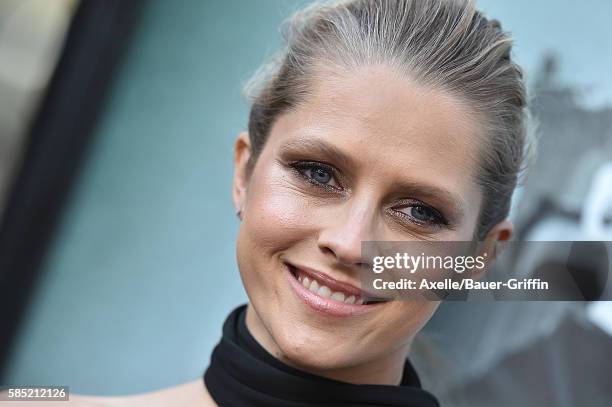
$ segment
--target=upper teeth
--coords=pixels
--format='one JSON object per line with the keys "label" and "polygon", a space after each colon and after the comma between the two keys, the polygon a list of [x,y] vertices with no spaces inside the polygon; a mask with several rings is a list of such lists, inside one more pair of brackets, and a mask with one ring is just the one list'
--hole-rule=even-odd
{"label": "upper teeth", "polygon": [[319,283],[315,280],[308,277],[301,275],[298,275],[298,279],[304,287],[317,294],[323,297],[340,302],[343,302],[349,304],[363,304],[363,298],[356,299],[355,295],[351,295],[347,296],[343,293],[338,291],[333,291],[328,287]]}

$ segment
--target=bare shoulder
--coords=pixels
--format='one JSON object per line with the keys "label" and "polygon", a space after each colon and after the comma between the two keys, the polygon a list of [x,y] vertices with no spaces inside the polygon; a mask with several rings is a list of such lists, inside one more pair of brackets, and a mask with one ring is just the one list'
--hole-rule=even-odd
{"label": "bare shoulder", "polygon": [[217,406],[210,396],[206,388],[202,379],[198,379],[179,385],[155,391],[145,393],[126,396],[114,397],[105,397],[75,396],[75,401],[83,404],[75,404],[71,407],[122,407],[132,406],[136,407],[141,406],[159,407],[176,406],[213,407]]}
{"label": "bare shoulder", "polygon": [[[137,407],[141,406],[154,407],[182,406],[191,407],[217,407],[217,405],[210,396],[206,388],[202,379],[199,378],[190,382],[175,386],[155,391],[139,394],[113,397],[80,395],[76,394],[70,395],[70,400],[65,402],[55,402],[52,404],[56,407]],[[20,407],[42,405],[48,405],[48,402],[39,402],[25,403],[22,401],[8,402],[0,401],[0,407],[4,407],[15,406]]]}

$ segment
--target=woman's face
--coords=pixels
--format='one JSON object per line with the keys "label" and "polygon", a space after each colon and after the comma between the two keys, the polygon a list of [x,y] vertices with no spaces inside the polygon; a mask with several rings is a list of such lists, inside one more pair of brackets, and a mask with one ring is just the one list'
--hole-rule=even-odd
{"label": "woman's face", "polygon": [[[471,111],[458,99],[442,91],[420,86],[384,66],[370,66],[339,74],[328,73],[314,83],[309,96],[300,106],[278,117],[249,178],[245,176],[250,149],[248,137],[243,133],[236,143],[234,191],[235,204],[242,212],[237,254],[240,272],[250,301],[246,324],[266,349],[285,362],[306,370],[343,380],[342,372],[363,367],[374,376],[387,363],[403,363],[403,358],[413,337],[432,315],[439,303],[426,300],[392,301],[370,305],[359,305],[361,241],[440,240],[471,240],[475,232],[481,201],[481,192],[475,181],[480,146],[477,123]],[[346,381],[368,382],[368,373]]]}

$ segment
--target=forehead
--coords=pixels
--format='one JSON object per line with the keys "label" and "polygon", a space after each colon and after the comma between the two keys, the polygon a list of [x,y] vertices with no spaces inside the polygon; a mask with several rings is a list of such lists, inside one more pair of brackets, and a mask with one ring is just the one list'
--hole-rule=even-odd
{"label": "forehead", "polygon": [[479,148],[478,125],[474,115],[467,104],[448,92],[428,86],[423,86],[383,65],[362,67],[347,71],[321,71],[310,85],[309,94],[301,105],[279,119],[275,127],[279,130],[271,135],[279,142],[302,138],[322,139],[358,159],[359,167],[382,180],[425,181],[462,195],[474,190]]}

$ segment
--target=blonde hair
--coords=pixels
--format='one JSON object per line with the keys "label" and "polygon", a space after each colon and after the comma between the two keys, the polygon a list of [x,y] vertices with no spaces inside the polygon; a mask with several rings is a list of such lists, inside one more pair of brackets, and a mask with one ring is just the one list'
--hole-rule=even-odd
{"label": "blonde hair", "polygon": [[312,4],[293,15],[284,26],[285,47],[259,71],[247,85],[246,90],[252,101],[248,127],[252,151],[249,171],[253,166],[264,145],[275,119],[304,100],[316,75],[315,68],[324,62],[328,65],[347,68],[383,63],[404,72],[423,84],[442,88],[463,98],[482,119],[487,141],[482,151],[477,180],[483,191],[483,202],[475,237],[483,238],[491,227],[508,216],[512,195],[525,164],[531,144],[526,132],[527,98],[521,69],[511,58],[511,40],[496,20],[489,20],[475,9],[472,0],[346,0]]}

